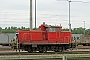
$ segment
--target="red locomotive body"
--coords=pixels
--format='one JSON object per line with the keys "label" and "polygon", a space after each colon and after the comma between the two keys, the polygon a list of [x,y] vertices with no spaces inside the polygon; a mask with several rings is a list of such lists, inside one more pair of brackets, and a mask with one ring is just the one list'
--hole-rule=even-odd
{"label": "red locomotive body", "polygon": [[31,30],[27,31],[23,30],[18,30],[17,33],[18,33],[17,38],[19,44],[19,48],[23,49],[29,52],[37,51],[41,52],[45,52],[50,50],[51,51],[60,51],[65,50],[69,48],[71,43],[72,38],[71,34],[72,36],[71,32],[67,31],[62,31],[62,27],[60,26],[52,26],[44,24],[43,23],[40,27],[40,30]]}
{"label": "red locomotive body", "polygon": [[30,44],[34,42],[35,40],[36,42],[34,43],[38,42],[37,43],[40,41],[43,41],[43,37],[42,32],[44,31],[35,31],[37,30],[25,31],[26,30],[22,31],[24,30],[19,30],[18,33],[19,33],[18,36],[18,40],[20,44],[25,44],[29,43]]}

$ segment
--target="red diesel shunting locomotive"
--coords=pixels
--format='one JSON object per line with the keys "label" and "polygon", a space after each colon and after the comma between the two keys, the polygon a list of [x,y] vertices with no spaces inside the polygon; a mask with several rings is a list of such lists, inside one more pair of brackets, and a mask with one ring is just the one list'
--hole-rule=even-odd
{"label": "red diesel shunting locomotive", "polygon": [[56,26],[46,25],[45,23],[43,24],[39,27],[41,29],[39,30],[27,30],[29,31],[25,30],[18,30],[17,33],[19,34],[16,34],[17,38],[16,38],[18,42],[18,44],[16,44],[20,47],[19,48],[29,52],[37,51],[42,52],[51,51],[55,51],[56,52],[65,50],[70,48],[70,47],[72,40],[72,36],[71,32],[67,31],[62,31],[62,27],[60,26]]}

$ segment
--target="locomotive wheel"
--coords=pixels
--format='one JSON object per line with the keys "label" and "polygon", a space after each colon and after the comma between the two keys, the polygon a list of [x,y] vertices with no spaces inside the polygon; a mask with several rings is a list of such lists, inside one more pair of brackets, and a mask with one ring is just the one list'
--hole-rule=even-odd
{"label": "locomotive wheel", "polygon": [[32,53],[32,51],[28,50],[29,53]]}
{"label": "locomotive wheel", "polygon": [[33,52],[31,48],[29,46],[28,48],[28,52],[31,53]]}
{"label": "locomotive wheel", "polygon": [[19,51],[20,53],[20,50]]}
{"label": "locomotive wheel", "polygon": [[54,51],[57,52],[59,52],[59,48],[57,46]]}
{"label": "locomotive wheel", "polygon": [[17,53],[17,48],[16,51]]}
{"label": "locomotive wheel", "polygon": [[44,52],[47,52],[47,48],[45,47],[43,48]]}
{"label": "locomotive wheel", "polygon": [[41,53],[43,53],[43,51],[38,51]]}
{"label": "locomotive wheel", "polygon": [[32,50],[28,50],[29,54],[30,53],[34,52]]}
{"label": "locomotive wheel", "polygon": [[39,52],[41,53],[45,52],[43,50],[43,47],[41,46],[39,46]]}
{"label": "locomotive wheel", "polygon": [[55,52],[59,52],[59,50],[55,50]]}
{"label": "locomotive wheel", "polygon": [[62,46],[61,52],[64,52],[65,48],[63,47]]}

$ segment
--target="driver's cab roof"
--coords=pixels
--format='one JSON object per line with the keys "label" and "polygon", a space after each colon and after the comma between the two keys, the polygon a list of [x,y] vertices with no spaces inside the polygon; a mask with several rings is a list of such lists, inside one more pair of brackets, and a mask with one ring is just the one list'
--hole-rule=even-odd
{"label": "driver's cab roof", "polygon": [[46,28],[62,28],[62,26],[57,26],[45,25]]}

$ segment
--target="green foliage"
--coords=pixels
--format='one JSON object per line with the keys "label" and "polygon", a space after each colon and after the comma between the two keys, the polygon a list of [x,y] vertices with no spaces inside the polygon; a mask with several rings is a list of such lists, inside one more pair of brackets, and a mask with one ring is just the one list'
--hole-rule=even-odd
{"label": "green foliage", "polygon": [[2,28],[0,26],[0,32],[2,32]]}
{"label": "green foliage", "polygon": [[39,30],[39,28],[33,28],[33,30]]}
{"label": "green foliage", "polygon": [[16,31],[20,29],[25,30],[29,30],[31,28],[26,28],[22,26],[23,27],[19,27],[21,28],[10,26],[12,27],[5,27],[3,30],[0,26],[0,32],[3,33],[16,33]]}
{"label": "green foliage", "polygon": [[78,28],[74,28],[72,31],[73,34],[84,34],[84,28],[80,27]]}
{"label": "green foliage", "polygon": [[[0,28],[0,33],[16,33],[16,31],[20,29],[25,30],[29,30],[31,28],[22,27],[24,26],[20,27],[16,27],[10,26],[12,27],[5,27],[3,30],[1,26]],[[84,30],[85,30],[85,34],[89,34],[90,36],[90,27],[89,29],[85,29],[81,27],[77,28],[72,29],[72,34],[84,34]],[[61,30],[65,31],[69,31],[69,29],[67,28],[65,28]],[[33,30],[39,30],[39,28],[33,28]]]}
{"label": "green foliage", "polygon": [[68,28],[64,28],[63,31],[69,31],[69,29]]}
{"label": "green foliage", "polygon": [[90,28],[86,30],[85,29],[85,33],[90,35]]}
{"label": "green foliage", "polygon": [[[85,30],[85,34],[89,34],[90,36],[90,27],[89,29],[85,29],[81,27],[77,28],[72,29],[72,34],[84,34],[84,30]],[[66,30],[64,27],[63,31],[68,31],[70,30],[66,28]]]}

